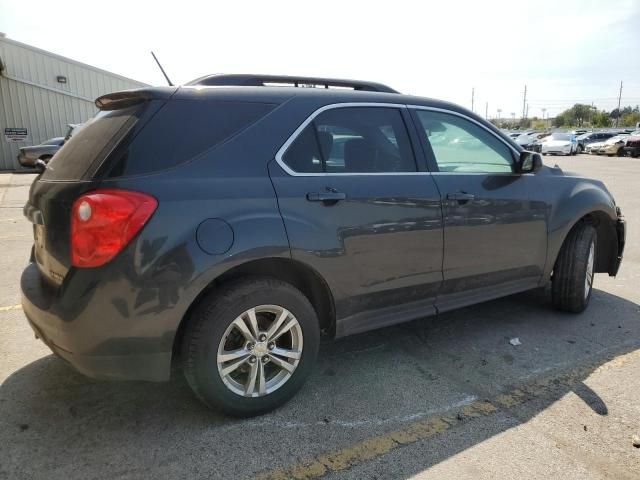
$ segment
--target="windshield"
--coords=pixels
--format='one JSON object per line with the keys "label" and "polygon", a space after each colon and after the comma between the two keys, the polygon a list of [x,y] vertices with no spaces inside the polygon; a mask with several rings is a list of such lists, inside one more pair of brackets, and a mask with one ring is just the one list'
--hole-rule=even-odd
{"label": "windshield", "polygon": [[564,133],[553,133],[549,138],[553,140],[571,141],[573,135]]}

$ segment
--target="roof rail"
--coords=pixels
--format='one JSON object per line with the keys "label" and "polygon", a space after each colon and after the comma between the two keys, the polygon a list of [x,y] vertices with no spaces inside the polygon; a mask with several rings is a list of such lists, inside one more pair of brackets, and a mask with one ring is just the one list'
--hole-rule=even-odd
{"label": "roof rail", "polygon": [[326,89],[334,87],[351,88],[355,90],[374,92],[395,93],[400,93],[395,90],[385,85],[373,82],[339,79],[274,75],[230,74],[217,74],[202,77],[187,83],[186,86],[283,86],[306,87],[324,88]]}

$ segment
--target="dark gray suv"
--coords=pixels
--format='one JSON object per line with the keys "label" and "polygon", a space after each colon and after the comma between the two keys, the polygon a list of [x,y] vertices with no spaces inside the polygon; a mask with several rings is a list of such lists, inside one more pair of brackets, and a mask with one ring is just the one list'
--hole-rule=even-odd
{"label": "dark gray suv", "polygon": [[385,85],[331,79],[227,75],[204,77],[182,87],[151,88],[108,94],[95,101],[101,112],[64,146],[33,184],[24,214],[33,223],[34,243],[31,260],[22,277],[23,309],[35,333],[58,355],[87,376],[112,379],[168,380],[172,362],[180,364],[193,390],[207,404],[239,416],[259,414],[281,405],[300,388],[315,361],[321,336],[339,337],[427,316],[552,283],[553,305],[568,312],[580,312],[588,306],[595,271],[616,275],[624,249],[625,223],[612,197],[602,183],[543,166],[539,155],[522,149],[493,126],[466,109],[444,102],[399,94]]}

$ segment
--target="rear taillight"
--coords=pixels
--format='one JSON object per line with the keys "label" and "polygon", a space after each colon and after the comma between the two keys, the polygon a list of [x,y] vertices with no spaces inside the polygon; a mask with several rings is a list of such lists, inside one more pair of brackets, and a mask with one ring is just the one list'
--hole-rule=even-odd
{"label": "rear taillight", "polygon": [[123,249],[149,219],[157,207],[156,199],[146,194],[126,190],[110,189],[101,189],[92,191],[81,196],[73,203],[71,215],[71,262],[74,267],[95,267],[105,264]]}

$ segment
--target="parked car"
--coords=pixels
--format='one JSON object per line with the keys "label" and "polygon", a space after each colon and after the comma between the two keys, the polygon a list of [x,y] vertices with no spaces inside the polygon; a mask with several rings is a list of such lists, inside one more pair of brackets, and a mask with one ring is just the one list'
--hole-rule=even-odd
{"label": "parked car", "polygon": [[611,132],[590,132],[581,135],[577,137],[577,152],[581,153],[585,152],[586,146],[596,142],[603,142],[607,139],[616,135]]}
{"label": "parked car", "polygon": [[627,136],[626,142],[624,147],[624,151],[625,155],[630,156],[636,159],[640,154],[640,130],[633,133],[628,137]]}
{"label": "parked car", "polygon": [[589,144],[588,143],[585,147],[584,153],[588,154],[597,155],[600,148],[604,145],[604,141],[599,141]]}
{"label": "parked car", "polygon": [[[100,113],[64,145],[32,185],[24,213],[35,227],[31,260],[21,278],[23,311],[37,336],[78,371],[95,378],[167,381],[173,363],[180,366],[197,396],[207,404],[237,416],[256,415],[275,408],[291,398],[311,372],[322,336],[339,337],[432,315],[479,302],[551,284],[551,300],[557,309],[578,313],[589,306],[596,271],[616,275],[622,259],[626,229],[619,209],[603,183],[542,165],[541,155],[526,151],[477,114],[451,103],[403,95],[381,84],[317,78],[234,75],[204,77],[181,87],[146,88],[104,95],[96,100]],[[317,85],[325,88],[297,88],[293,85]]]}
{"label": "parked car", "polygon": [[65,137],[56,137],[48,140],[39,145],[20,148],[18,158],[19,163],[25,167],[44,169],[46,165],[57,151],[75,134],[83,128],[84,123],[80,124],[68,124]]}
{"label": "parked car", "polygon": [[19,148],[18,160],[20,164],[25,167],[35,167],[38,159],[46,164],[65,142],[65,137],[57,137],[45,141],[39,145],[23,147]]}
{"label": "parked car", "polygon": [[538,138],[535,132],[531,132],[527,133],[523,133],[515,138],[515,142],[519,145],[525,150],[536,151],[537,147]]}
{"label": "parked car", "polygon": [[602,154],[610,156],[624,156],[625,152],[624,149],[625,145],[625,141],[629,136],[629,134],[621,134],[610,138],[603,142],[601,146],[597,149],[597,154]]}
{"label": "parked car", "polygon": [[544,138],[541,143],[541,153],[544,155],[550,154],[571,155],[575,155],[577,152],[577,141],[575,135],[568,133],[563,133],[555,132]]}

